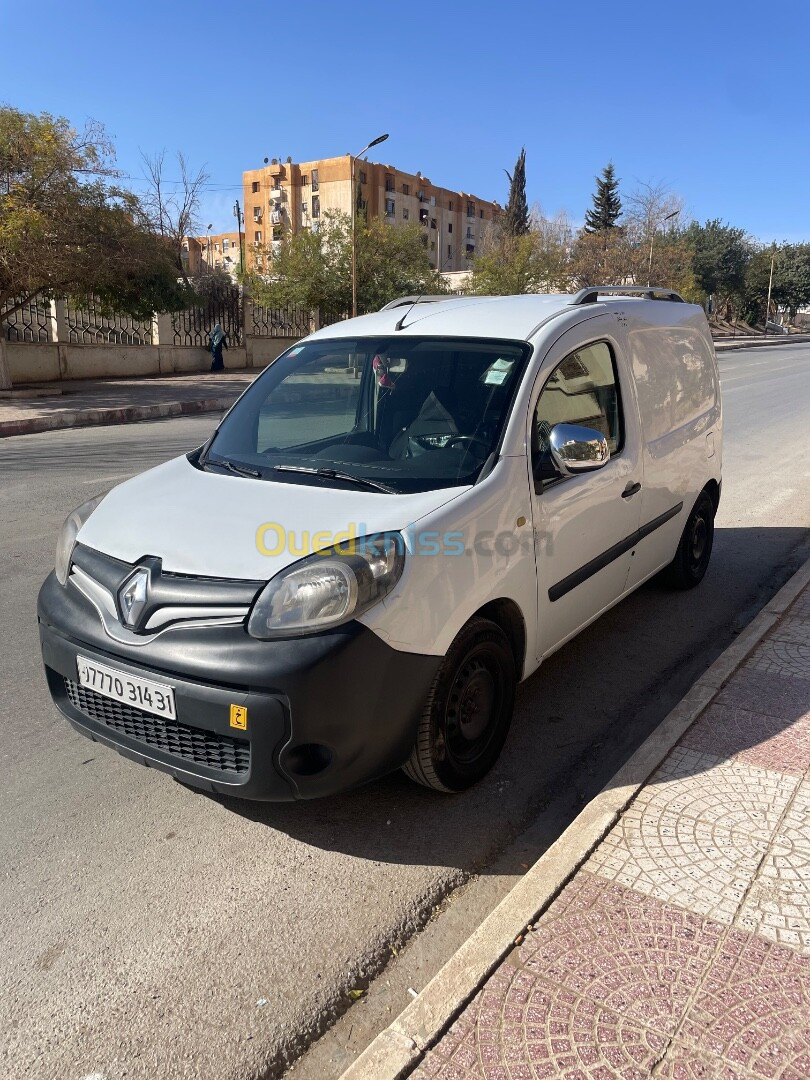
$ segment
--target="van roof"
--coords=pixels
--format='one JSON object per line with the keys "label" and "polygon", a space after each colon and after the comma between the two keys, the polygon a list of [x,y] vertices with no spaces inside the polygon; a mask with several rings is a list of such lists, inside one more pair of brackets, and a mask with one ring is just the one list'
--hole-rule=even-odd
{"label": "van roof", "polygon": [[332,324],[316,332],[315,337],[327,338],[386,335],[396,332],[405,335],[500,337],[527,341],[541,325],[555,315],[581,307],[588,312],[610,300],[620,300],[632,304],[666,301],[681,301],[681,297],[667,290],[654,291],[628,289],[625,293],[615,289],[589,288],[574,294],[532,294],[505,296],[472,296],[422,297],[416,305],[416,297],[408,297],[393,302],[377,312]]}

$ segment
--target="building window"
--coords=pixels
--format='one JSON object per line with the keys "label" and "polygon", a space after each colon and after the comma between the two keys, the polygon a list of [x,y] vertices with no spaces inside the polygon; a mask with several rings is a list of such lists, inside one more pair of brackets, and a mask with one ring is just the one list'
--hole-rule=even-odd
{"label": "building window", "polygon": [[468,243],[466,245],[466,255],[469,257],[474,254],[474,244]]}
{"label": "building window", "polygon": [[436,218],[432,218],[430,222],[430,228],[434,230],[438,229],[437,228],[437,220]]}
{"label": "building window", "polygon": [[306,187],[309,183],[309,178],[308,174],[302,174],[301,177],[301,184]]}
{"label": "building window", "polygon": [[261,229],[254,232],[254,242],[261,243],[262,237]]}
{"label": "building window", "polygon": [[452,233],[453,231],[453,225],[454,224],[450,223],[448,225],[448,233]]}
{"label": "building window", "polygon": [[[313,169],[311,175],[311,187],[313,192],[319,192],[319,169]],[[314,210],[313,215],[314,217]]]}
{"label": "building window", "polygon": [[468,226],[466,232],[466,238],[469,240],[474,238],[474,234],[472,226]]}
{"label": "building window", "polygon": [[436,199],[435,195],[431,195],[430,198],[430,205],[435,207],[436,205]]}
{"label": "building window", "polygon": [[407,207],[403,207],[402,210],[402,214],[403,220],[408,220],[409,218],[409,210]]}
{"label": "building window", "polygon": [[395,192],[395,178],[393,174],[386,174],[385,179],[385,192]]}
{"label": "building window", "polygon": [[283,231],[281,227],[274,227],[272,233],[272,237],[273,241],[278,241],[282,239],[283,235]]}
{"label": "building window", "polygon": [[452,257],[453,249],[451,244],[447,244],[447,256],[448,260],[452,259]]}
{"label": "building window", "polygon": [[419,216],[420,224],[427,225],[428,223],[428,217],[429,217],[427,209],[420,209]]}
{"label": "building window", "polygon": [[228,251],[230,247],[230,241],[228,238],[224,238],[222,243],[222,247],[223,253]]}
{"label": "building window", "polygon": [[260,181],[253,181],[251,187],[252,193],[258,193],[260,190]]}
{"label": "building window", "polygon": [[385,203],[385,216],[395,216],[395,200],[386,198]]}
{"label": "building window", "polygon": [[367,173],[363,170],[359,171],[358,179],[361,184],[367,183]]}
{"label": "building window", "polygon": [[403,183],[402,188],[402,193],[406,196],[410,194],[410,188],[408,184]]}
{"label": "building window", "polygon": [[306,216],[308,214],[309,210],[308,202],[305,199],[301,204],[301,211],[302,215]]}
{"label": "building window", "polygon": [[482,209],[479,211],[479,215],[480,219],[483,219],[484,217],[484,210]]}
{"label": "building window", "polygon": [[453,209],[453,202],[451,199],[449,202],[449,210],[452,211]]}
{"label": "building window", "polygon": [[475,204],[472,202],[467,202],[467,217],[475,217]]}
{"label": "building window", "polygon": [[260,222],[262,217],[262,210],[260,206],[253,206],[253,218],[255,222]]}
{"label": "building window", "polygon": [[[320,203],[319,196],[314,195],[312,199],[312,206],[311,213],[313,218],[319,218],[320,214]],[[315,190],[315,171],[313,171],[313,190]]]}

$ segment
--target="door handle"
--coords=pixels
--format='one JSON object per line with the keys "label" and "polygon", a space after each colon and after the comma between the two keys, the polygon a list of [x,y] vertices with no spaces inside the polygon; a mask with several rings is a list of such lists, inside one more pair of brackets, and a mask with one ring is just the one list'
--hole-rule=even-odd
{"label": "door handle", "polygon": [[624,500],[630,498],[641,490],[641,483],[638,482],[634,483],[629,483],[626,487],[621,496]]}

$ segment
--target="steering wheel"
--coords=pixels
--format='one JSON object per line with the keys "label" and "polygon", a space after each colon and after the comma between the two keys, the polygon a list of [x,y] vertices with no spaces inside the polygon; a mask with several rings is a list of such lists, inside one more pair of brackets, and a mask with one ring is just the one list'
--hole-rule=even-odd
{"label": "steering wheel", "polygon": [[480,436],[472,435],[459,434],[450,438],[445,445],[446,449],[458,444],[471,445],[477,443],[481,445],[488,455],[490,448],[488,440]]}

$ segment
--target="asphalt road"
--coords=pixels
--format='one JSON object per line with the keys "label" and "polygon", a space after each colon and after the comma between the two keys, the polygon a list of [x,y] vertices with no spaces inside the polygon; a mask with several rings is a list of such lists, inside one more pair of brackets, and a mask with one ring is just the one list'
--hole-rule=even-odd
{"label": "asphalt road", "polygon": [[[0,703],[2,782],[0,786],[0,1076],[68,1080],[209,1077],[232,1080],[274,1075],[346,1002],[346,991],[378,970],[393,943],[401,943],[421,927],[440,897],[473,876],[485,880],[505,847],[525,826],[542,819],[551,840],[581,803],[590,798],[810,552],[810,347],[795,345],[730,353],[721,358],[726,416],[725,476],[713,561],[705,582],[697,592],[676,595],[651,582],[561,651],[521,688],[509,743],[495,772],[474,791],[450,798],[432,794],[396,775],[345,796],[310,804],[248,806],[198,795],[75,734],[50,705],[41,671],[35,615],[36,590],[52,564],[56,533],[67,511],[105,486],[201,442],[214,417],[20,437],[0,442]],[[568,796],[569,810],[541,818],[560,792]],[[441,934],[441,915],[430,929]]]}

